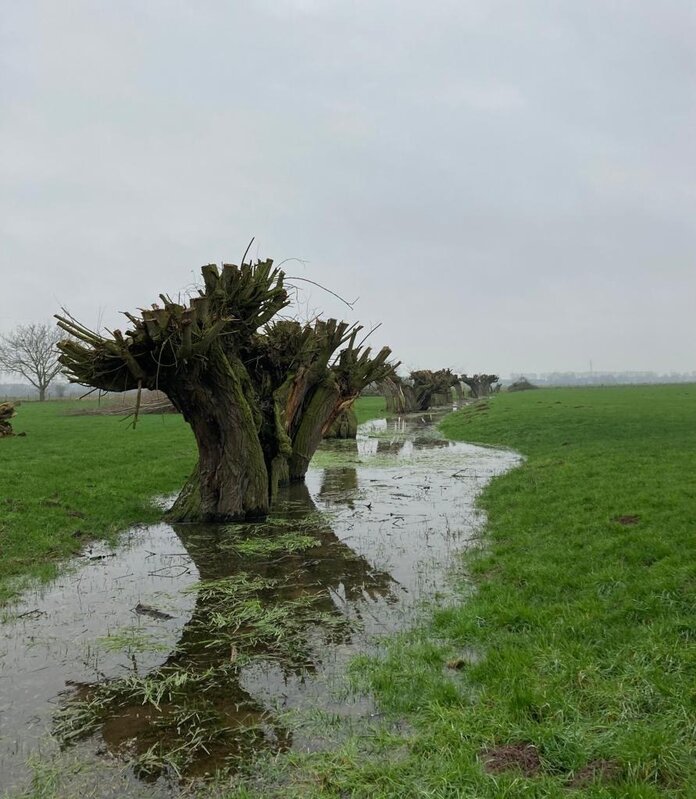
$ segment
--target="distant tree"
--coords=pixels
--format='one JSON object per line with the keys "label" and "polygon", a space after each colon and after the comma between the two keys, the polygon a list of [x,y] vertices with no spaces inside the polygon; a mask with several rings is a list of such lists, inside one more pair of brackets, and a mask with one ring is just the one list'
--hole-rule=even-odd
{"label": "distant tree", "polygon": [[441,369],[436,371],[428,370],[411,371],[409,378],[404,379],[395,374],[389,375],[379,383],[379,389],[385,398],[388,412],[401,414],[427,410],[433,406],[450,404],[452,399],[451,389],[459,387],[459,378],[449,369]]}
{"label": "distant tree", "polygon": [[415,392],[413,386],[394,373],[379,383],[379,387],[386,401],[386,410],[390,413],[403,414],[416,411],[416,401]]}
{"label": "distant tree", "polygon": [[499,379],[498,375],[492,374],[478,374],[471,376],[465,374],[461,376],[461,382],[465,383],[471,390],[472,397],[476,398],[480,398],[488,396],[492,393],[497,393],[500,387],[498,383]]}
{"label": "distant tree", "polygon": [[539,387],[535,385],[528,381],[526,377],[522,376],[509,385],[507,389],[508,392],[515,392],[536,389]]}
{"label": "distant tree", "polygon": [[39,401],[45,401],[47,388],[63,368],[58,359],[60,354],[57,348],[58,341],[65,335],[53,325],[41,323],[19,326],[8,335],[0,335],[0,370],[21,376],[39,391]]}
{"label": "distant tree", "polygon": [[412,371],[410,375],[416,393],[416,410],[423,411],[429,409],[434,403],[439,404],[451,403],[451,388],[459,382],[458,378],[454,375],[450,369],[441,369],[436,371],[428,370]]}

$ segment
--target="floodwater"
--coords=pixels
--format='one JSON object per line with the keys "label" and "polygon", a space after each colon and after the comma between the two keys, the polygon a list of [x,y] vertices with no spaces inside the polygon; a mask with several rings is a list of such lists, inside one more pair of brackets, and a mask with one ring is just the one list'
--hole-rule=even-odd
{"label": "floodwater", "polygon": [[93,546],[53,583],[40,588],[4,611],[0,633],[0,787],[12,794],[25,788],[37,764],[55,763],[72,794],[124,797],[176,796],[183,781],[237,766],[260,751],[314,750],[330,744],[336,721],[359,725],[375,712],[369,701],[346,690],[346,664],[352,656],[378,648],[380,636],[408,626],[425,602],[447,603],[456,554],[477,536],[483,520],[473,505],[484,484],[520,461],[515,453],[442,440],[431,413],[362,425],[356,441],[325,442],[304,484],[290,487],[279,499],[268,523],[225,527],[161,524],[130,531],[115,550]]}

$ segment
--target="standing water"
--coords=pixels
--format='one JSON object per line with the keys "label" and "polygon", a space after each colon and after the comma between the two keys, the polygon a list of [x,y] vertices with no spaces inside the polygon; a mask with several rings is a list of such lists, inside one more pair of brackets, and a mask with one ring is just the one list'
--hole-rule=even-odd
{"label": "standing water", "polygon": [[437,417],[427,414],[363,424],[355,441],[325,442],[303,484],[291,486],[279,497],[270,518],[264,523],[226,526],[161,524],[129,532],[115,550],[93,547],[53,583],[25,596],[20,603],[4,611],[0,657],[0,788],[17,793],[29,783],[31,769],[58,768],[71,794],[96,789],[102,797],[175,796],[182,781],[248,762],[256,752],[306,751],[330,744],[306,719],[319,713],[351,722],[370,717],[370,701],[345,692],[345,666],[350,657],[378,648],[380,636],[407,627],[425,601],[448,602],[448,574],[456,563],[454,558],[479,531],[483,520],[473,503],[485,484],[520,461],[514,453],[445,441],[436,428]]}

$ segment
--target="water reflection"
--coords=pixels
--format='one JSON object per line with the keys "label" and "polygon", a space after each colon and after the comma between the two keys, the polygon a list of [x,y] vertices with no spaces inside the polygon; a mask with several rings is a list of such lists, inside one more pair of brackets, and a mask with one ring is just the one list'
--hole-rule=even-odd
{"label": "water reflection", "polygon": [[355,505],[355,499],[358,487],[358,474],[355,467],[329,467],[324,470],[319,495],[320,499],[329,507],[333,505],[343,505],[353,509]]}
{"label": "water reflection", "polygon": [[[54,731],[63,744],[98,732],[111,753],[134,761],[136,772],[144,778],[157,778],[163,773],[190,776],[211,773],[262,748],[283,752],[292,745],[292,734],[275,716],[273,710],[244,686],[244,671],[272,664],[284,683],[293,678],[305,679],[319,668],[325,649],[349,643],[361,616],[360,605],[363,601],[394,601],[394,584],[388,572],[377,569],[338,538],[315,507],[305,484],[296,484],[281,494],[268,523],[239,526],[173,525],[174,530],[201,577],[191,618],[184,626],[176,646],[161,666],[142,677],[136,669],[119,680],[79,685],[56,716]],[[357,487],[356,469],[327,469],[321,493],[331,494],[331,502],[350,502],[349,494]],[[355,605],[349,614],[348,603]]]}
{"label": "water reflection", "polygon": [[[4,620],[5,647],[0,653],[0,772],[9,788],[20,782],[25,758],[42,747],[43,757],[79,753],[81,781],[62,789],[65,796],[92,790],[102,797],[171,796],[178,792],[178,775],[199,775],[224,764],[248,760],[256,750],[315,749],[326,737],[326,729],[318,737],[300,724],[288,725],[288,713],[322,710],[335,716],[364,719],[371,710],[368,699],[347,697],[340,690],[347,660],[374,645],[376,637],[405,627],[424,600],[447,601],[447,574],[454,558],[482,522],[474,503],[480,488],[493,476],[518,462],[514,454],[443,441],[429,414],[363,425],[357,440],[326,443],[326,467],[309,469],[307,483],[294,486],[280,499],[268,524],[228,527],[158,525],[132,532],[116,550],[93,548],[72,573],[28,596]],[[164,770],[174,781],[143,784],[117,765],[128,759],[141,779],[154,779]],[[76,745],[56,755],[53,740],[41,736],[51,727],[63,743]],[[114,781],[107,791],[103,775],[109,771]]]}

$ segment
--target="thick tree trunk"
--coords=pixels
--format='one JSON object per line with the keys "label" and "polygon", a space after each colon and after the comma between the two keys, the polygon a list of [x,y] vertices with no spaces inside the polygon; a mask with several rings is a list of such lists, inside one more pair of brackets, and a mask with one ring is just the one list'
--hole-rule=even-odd
{"label": "thick tree trunk", "polygon": [[430,407],[444,407],[448,406],[452,404],[452,398],[451,394],[437,392],[432,395],[430,403]]}
{"label": "thick tree trunk", "polygon": [[289,481],[304,480],[309,463],[319,444],[325,432],[345,406],[340,401],[340,391],[333,380],[326,380],[317,387],[302,415],[301,421],[292,442],[292,454],[289,461]]}
{"label": "thick tree trunk", "polygon": [[402,414],[413,412],[417,410],[417,405],[415,391],[412,386],[399,382],[392,381],[388,381],[383,384],[383,390],[386,401],[386,408],[389,413]]}
{"label": "thick tree trunk", "polygon": [[198,446],[199,458],[198,466],[167,515],[170,521],[200,521],[215,522],[238,521],[266,516],[269,506],[269,475],[258,435],[260,420],[255,410],[251,389],[244,381],[245,371],[241,365],[227,358],[217,346],[210,351],[205,376],[183,381],[176,388],[175,403],[191,426]]}
{"label": "thick tree trunk", "polygon": [[46,398],[46,388],[44,387],[40,387],[39,390],[39,401],[43,402]]}
{"label": "thick tree trunk", "polygon": [[341,412],[336,418],[324,435],[324,438],[331,439],[355,439],[357,435],[358,421],[353,406]]}
{"label": "thick tree trunk", "polygon": [[416,409],[419,411],[425,411],[429,409],[431,402],[432,393],[428,389],[417,392],[416,403]]}

